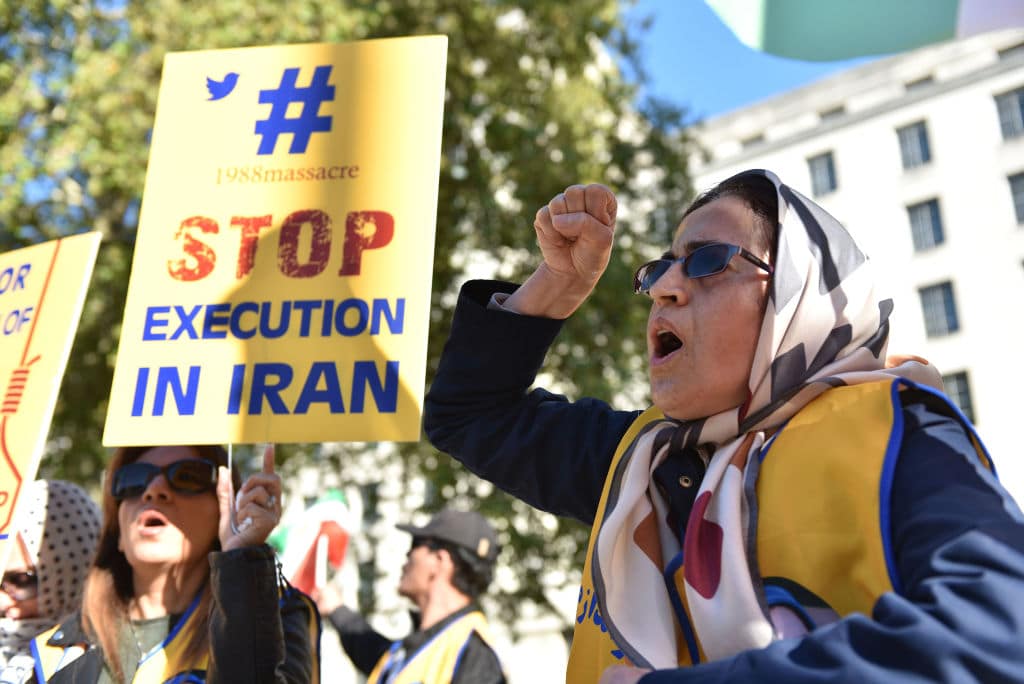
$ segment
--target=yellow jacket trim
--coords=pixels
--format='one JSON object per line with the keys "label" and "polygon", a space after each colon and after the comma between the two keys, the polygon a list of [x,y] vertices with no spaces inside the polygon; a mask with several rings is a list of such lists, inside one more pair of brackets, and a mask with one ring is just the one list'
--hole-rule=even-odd
{"label": "yellow jacket trim", "polygon": [[[487,643],[491,643],[486,617],[480,611],[472,611],[451,623],[412,654],[407,654],[406,659],[399,672],[386,681],[390,684],[444,683],[452,681],[462,650],[474,631]],[[393,655],[400,646],[401,642],[396,642],[389,651],[382,656],[367,679],[367,684],[379,684],[383,682],[381,676]]]}

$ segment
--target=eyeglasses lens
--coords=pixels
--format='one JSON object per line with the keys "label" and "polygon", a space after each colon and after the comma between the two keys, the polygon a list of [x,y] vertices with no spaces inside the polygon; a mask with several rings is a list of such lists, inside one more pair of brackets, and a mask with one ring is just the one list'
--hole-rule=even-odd
{"label": "eyeglasses lens", "polygon": [[666,272],[673,262],[666,259],[662,259],[647,263],[640,267],[635,276],[634,283],[634,291],[637,293],[647,293],[654,284]]}
{"label": "eyeglasses lens", "polygon": [[215,481],[215,471],[212,465],[205,461],[189,460],[176,462],[168,467],[168,475],[171,487],[180,492],[198,493],[208,490]]}
{"label": "eyeglasses lens", "polygon": [[684,271],[689,278],[700,278],[718,273],[725,269],[735,252],[730,245],[722,244],[711,244],[699,248],[690,254],[683,265]]}

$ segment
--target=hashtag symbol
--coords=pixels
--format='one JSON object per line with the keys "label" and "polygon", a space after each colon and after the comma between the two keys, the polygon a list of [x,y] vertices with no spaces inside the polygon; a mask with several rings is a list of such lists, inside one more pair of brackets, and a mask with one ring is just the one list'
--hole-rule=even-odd
{"label": "hashtag symbol", "polygon": [[[278,136],[284,133],[292,133],[292,139],[289,154],[305,153],[312,133],[331,131],[332,117],[318,115],[320,103],[334,100],[335,87],[327,84],[332,66],[316,66],[310,86],[300,88],[296,86],[299,68],[288,68],[284,70],[280,84],[276,89],[259,90],[259,103],[273,105],[267,119],[255,121],[255,134],[262,136],[258,151],[259,155],[273,154]],[[298,117],[289,118],[287,114],[289,105],[296,102],[301,103],[302,107]]]}

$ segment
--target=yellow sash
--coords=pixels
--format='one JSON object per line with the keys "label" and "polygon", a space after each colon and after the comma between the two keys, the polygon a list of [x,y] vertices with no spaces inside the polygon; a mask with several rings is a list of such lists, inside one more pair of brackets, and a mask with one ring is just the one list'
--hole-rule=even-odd
{"label": "yellow sash", "polygon": [[[451,681],[464,647],[473,632],[478,633],[489,644],[490,638],[486,619],[480,611],[473,611],[454,621],[420,647],[415,653],[405,654],[404,663],[398,661],[401,642],[395,642],[390,650],[382,656],[367,679],[367,684],[414,684],[427,682],[438,684]],[[387,667],[394,660],[394,667],[400,668],[397,674],[391,674],[388,680],[381,679]]]}
{"label": "yellow sash", "polygon": [[[820,604],[824,612],[840,617],[856,612],[869,614],[880,595],[893,590],[889,539],[889,488],[902,437],[898,389],[912,384],[901,379],[830,389],[794,416],[763,453],[758,481],[757,560],[770,605],[789,605],[804,616],[806,603]],[[604,627],[593,586],[591,557],[616,467],[638,433],[651,422],[662,418],[662,413],[650,408],[636,420],[622,439],[611,464],[588,545],[566,678],[567,684],[588,684],[597,681],[608,665],[628,663]],[[673,574],[686,626],[692,624],[685,601],[682,564]],[[691,664],[682,630],[676,625],[680,667]],[[972,434],[972,442],[983,465],[991,468],[980,444]],[[699,658],[704,657],[696,634]]]}
{"label": "yellow sash", "polygon": [[663,419],[663,413],[652,407],[637,418],[620,441],[610,466],[595,519],[595,524],[589,538],[577,607],[573,638],[571,646],[566,679],[567,683],[584,683],[597,682],[602,672],[611,665],[626,663],[621,652],[611,639],[603,623],[593,587],[591,561],[598,529],[597,522],[603,519],[614,472],[625,452],[642,429],[651,422]]}

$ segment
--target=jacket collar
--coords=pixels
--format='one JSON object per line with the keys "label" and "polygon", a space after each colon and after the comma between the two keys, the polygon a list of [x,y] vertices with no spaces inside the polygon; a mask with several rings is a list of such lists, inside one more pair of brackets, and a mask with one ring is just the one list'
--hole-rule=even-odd
{"label": "jacket collar", "polygon": [[80,610],[71,615],[68,619],[61,623],[46,644],[52,646],[66,647],[74,645],[84,645],[89,643],[82,624]]}

